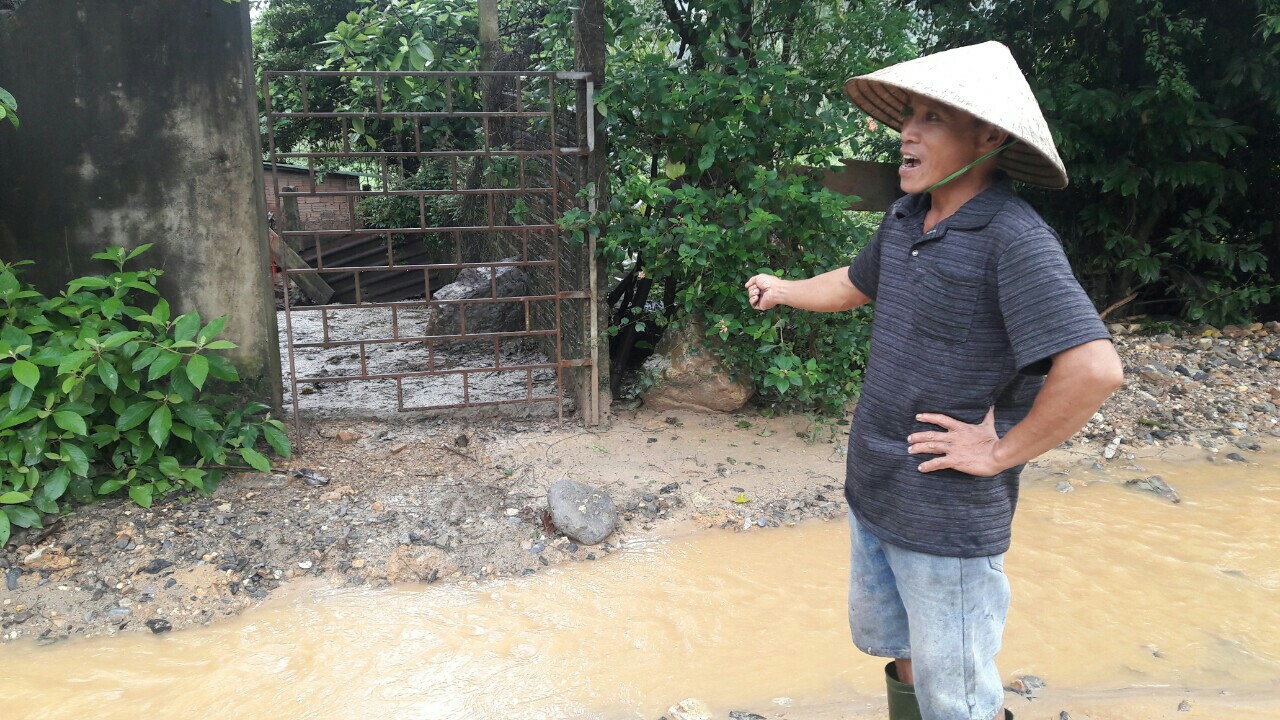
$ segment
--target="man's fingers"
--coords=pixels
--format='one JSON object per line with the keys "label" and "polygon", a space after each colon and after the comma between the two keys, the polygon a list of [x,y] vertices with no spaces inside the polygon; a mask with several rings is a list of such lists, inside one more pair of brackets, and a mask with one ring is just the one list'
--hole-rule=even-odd
{"label": "man's fingers", "polygon": [[949,450],[949,443],[936,441],[930,442],[919,442],[909,445],[908,450],[910,454],[946,454]]}
{"label": "man's fingers", "polygon": [[965,425],[965,423],[945,415],[934,413],[924,413],[916,415],[916,419],[921,422],[937,425],[950,430],[956,430]]}
{"label": "man's fingers", "polygon": [[918,470],[923,473],[926,473],[934,471],[954,467],[946,456],[927,461],[918,466]]}
{"label": "man's fingers", "polygon": [[907,438],[908,443],[920,443],[938,441],[945,441],[950,440],[945,432],[928,431],[910,434]]}

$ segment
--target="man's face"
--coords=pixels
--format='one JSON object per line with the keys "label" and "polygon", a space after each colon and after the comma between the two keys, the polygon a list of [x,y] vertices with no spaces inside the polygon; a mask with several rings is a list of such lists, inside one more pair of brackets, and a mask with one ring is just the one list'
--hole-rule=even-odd
{"label": "man's face", "polygon": [[905,117],[901,133],[901,150],[903,161],[899,169],[900,185],[903,192],[917,195],[978,158],[984,153],[982,138],[991,129],[984,124],[975,122],[974,116],[958,109],[921,97],[912,97],[904,112]]}

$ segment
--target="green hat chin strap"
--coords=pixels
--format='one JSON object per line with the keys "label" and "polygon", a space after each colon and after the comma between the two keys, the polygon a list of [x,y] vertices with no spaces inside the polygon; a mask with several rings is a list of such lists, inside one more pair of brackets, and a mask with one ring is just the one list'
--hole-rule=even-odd
{"label": "green hat chin strap", "polygon": [[1017,141],[1013,140],[991,151],[978,158],[947,177],[932,185],[922,192],[929,193],[937,188],[955,180],[974,167],[993,157],[1014,145]]}

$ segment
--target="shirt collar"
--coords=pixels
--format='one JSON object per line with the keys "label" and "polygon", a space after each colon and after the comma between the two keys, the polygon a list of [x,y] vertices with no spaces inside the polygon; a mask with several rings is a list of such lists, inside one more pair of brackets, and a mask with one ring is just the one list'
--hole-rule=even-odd
{"label": "shirt collar", "polygon": [[[1007,177],[999,177],[990,186],[968,201],[955,213],[942,221],[941,225],[949,229],[966,230],[973,230],[985,227],[1013,195],[1011,180]],[[927,194],[907,195],[893,207],[892,211],[896,219],[904,219],[927,211],[931,206],[931,196]]]}

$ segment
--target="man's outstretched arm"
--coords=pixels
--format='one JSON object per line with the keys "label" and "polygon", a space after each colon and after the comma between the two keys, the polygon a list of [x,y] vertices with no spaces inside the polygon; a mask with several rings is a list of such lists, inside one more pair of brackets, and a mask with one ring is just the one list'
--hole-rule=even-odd
{"label": "man's outstretched arm", "polygon": [[1122,364],[1111,341],[1103,339],[1089,342],[1054,355],[1051,370],[1028,415],[1002,438],[996,436],[993,408],[981,424],[970,425],[945,415],[929,413],[918,415],[917,420],[941,426],[945,430],[915,433],[907,438],[910,453],[942,455],[919,465],[921,473],[950,468],[976,476],[988,477],[1006,469],[1025,463],[1067,440],[1082,428],[1111,393],[1123,384]]}
{"label": "man's outstretched arm", "polygon": [[778,305],[785,305],[799,309],[821,312],[834,312],[848,310],[870,302],[870,298],[850,282],[848,266],[804,280],[787,280],[766,274],[759,274],[748,280],[745,284],[751,306],[758,310],[767,310]]}

